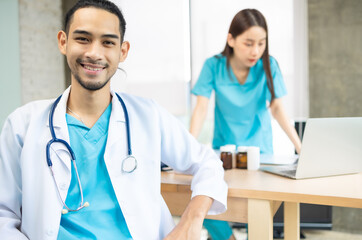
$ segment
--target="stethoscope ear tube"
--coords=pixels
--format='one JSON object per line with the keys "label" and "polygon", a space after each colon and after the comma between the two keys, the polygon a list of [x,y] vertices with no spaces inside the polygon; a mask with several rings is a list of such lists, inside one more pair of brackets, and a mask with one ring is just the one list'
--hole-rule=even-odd
{"label": "stethoscope ear tube", "polygon": [[115,94],[120,102],[122,106],[124,113],[126,126],[127,136],[128,151],[128,155],[131,156],[132,156],[131,139],[130,135],[129,118],[127,109],[123,100],[116,92]]}
{"label": "stethoscope ear tube", "polygon": [[62,143],[67,149],[69,152],[71,159],[74,160],[76,159],[75,155],[72,149],[69,144],[65,141],[64,140],[55,138],[56,139],[51,139],[47,144],[46,149],[46,153],[47,163],[50,168],[52,165],[52,163],[50,155],[50,148],[52,144],[58,142],[58,143]]}
{"label": "stethoscope ear tube", "polygon": [[53,122],[53,118],[55,109],[57,105],[60,100],[62,95],[55,100],[55,101],[51,107],[51,109],[49,113],[49,125],[50,131],[52,138],[47,144],[46,147],[46,158],[48,166],[51,167],[52,165],[52,163],[50,155],[50,148],[51,144],[53,144],[56,139],[56,136],[54,131]]}
{"label": "stethoscope ear tube", "polygon": [[122,106],[122,108],[124,112],[126,127],[127,135],[128,155],[125,159],[123,159],[121,168],[123,173],[132,173],[137,167],[137,159],[132,155],[131,138],[129,122],[129,117],[127,109],[125,104],[122,98],[116,93],[115,93]]}
{"label": "stethoscope ear tube", "polygon": [[46,157],[48,166],[51,167],[52,165],[52,163],[50,155],[50,147],[53,143],[58,142],[64,144],[71,156],[72,160],[75,160],[75,155],[72,149],[69,144],[65,141],[61,139],[57,139],[55,133],[53,123],[54,112],[56,107],[60,100],[62,96],[62,95],[56,99],[51,108],[49,115],[49,126],[52,138],[47,144],[46,149]]}
{"label": "stethoscope ear tube", "polygon": [[58,97],[53,104],[50,111],[49,116],[49,123],[50,131],[52,136],[52,140],[55,140],[56,138],[53,125],[53,118],[55,109],[60,100],[62,96],[62,95]]}
{"label": "stethoscope ear tube", "polygon": [[48,166],[51,167],[52,165],[52,163],[50,155],[50,147],[51,145],[54,141],[54,139],[52,139],[47,143],[46,150],[46,158]]}

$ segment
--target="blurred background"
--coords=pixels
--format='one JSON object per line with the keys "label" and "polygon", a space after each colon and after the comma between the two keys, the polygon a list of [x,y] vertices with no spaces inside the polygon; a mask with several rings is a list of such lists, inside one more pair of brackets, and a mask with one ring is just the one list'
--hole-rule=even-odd
{"label": "blurred background", "polygon": [[[264,14],[268,22],[270,54],[278,60],[289,94],[283,100],[290,117],[296,121],[303,121],[310,117],[325,117],[362,116],[362,23],[362,0],[255,0],[251,1],[241,0],[113,0],[123,11],[127,24],[125,39],[131,43],[128,59],[119,66],[127,72],[118,71],[112,79],[112,87],[116,90],[154,99],[182,121],[188,127],[190,115],[196,100],[189,93],[197,79],[205,59],[221,52],[225,44],[229,25],[234,15],[240,10],[246,8],[256,8]],[[30,101],[47,98],[54,98],[61,94],[70,83],[70,73],[64,58],[58,51],[56,34],[62,28],[63,14],[77,1],[73,0],[0,0],[0,128],[8,114],[18,107]],[[362,210],[334,207],[319,218],[327,219],[328,226],[338,230],[362,233]],[[275,153],[288,154],[293,153],[293,147],[279,127],[273,123]],[[211,103],[207,120],[199,140],[208,145],[212,139],[213,125],[213,107]],[[319,220],[316,216],[311,222]]]}

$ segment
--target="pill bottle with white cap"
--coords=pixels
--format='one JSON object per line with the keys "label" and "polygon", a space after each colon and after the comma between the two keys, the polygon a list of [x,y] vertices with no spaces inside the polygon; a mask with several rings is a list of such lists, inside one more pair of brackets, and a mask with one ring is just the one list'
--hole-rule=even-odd
{"label": "pill bottle with white cap", "polygon": [[232,165],[233,159],[233,154],[235,150],[235,145],[227,145],[220,147],[220,158],[223,163],[223,167],[225,170],[230,169],[232,169],[233,163]]}

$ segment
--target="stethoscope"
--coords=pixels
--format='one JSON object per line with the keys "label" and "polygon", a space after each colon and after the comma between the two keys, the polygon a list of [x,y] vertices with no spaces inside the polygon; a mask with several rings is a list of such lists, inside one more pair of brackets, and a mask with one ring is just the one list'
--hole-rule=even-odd
{"label": "stethoscope", "polygon": [[[84,202],[83,196],[83,192],[80,180],[75,161],[75,155],[70,145],[64,140],[56,137],[53,125],[53,118],[55,109],[62,96],[62,95],[56,99],[51,108],[49,116],[49,126],[52,138],[47,144],[46,149],[46,156],[48,167],[50,168],[51,172],[58,194],[63,205],[66,209],[61,210],[63,215],[69,212],[75,212],[89,206],[89,202]],[[69,208],[66,204],[64,200],[62,199],[58,185],[54,176],[54,173],[52,169],[52,163],[50,155],[50,148],[53,143],[59,143],[64,145],[68,151],[70,155],[76,175],[80,193],[81,197],[81,201],[78,208],[74,209]],[[124,102],[122,98],[116,93],[115,93],[117,97],[120,102],[123,109],[125,119],[127,138],[128,150],[128,154],[122,161],[121,169],[123,173],[132,173],[137,167],[137,162],[136,158],[132,155],[131,142],[129,122],[128,112]]]}

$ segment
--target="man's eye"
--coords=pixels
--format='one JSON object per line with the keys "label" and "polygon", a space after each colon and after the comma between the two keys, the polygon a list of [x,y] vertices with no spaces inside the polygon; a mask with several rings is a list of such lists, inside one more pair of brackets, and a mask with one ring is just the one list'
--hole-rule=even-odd
{"label": "man's eye", "polygon": [[104,44],[107,45],[112,46],[110,45],[115,45],[115,43],[111,41],[104,41]]}
{"label": "man's eye", "polygon": [[82,42],[88,42],[88,39],[83,37],[77,37],[76,40]]}
{"label": "man's eye", "polygon": [[253,45],[250,43],[246,43],[244,44],[248,47],[251,47]]}

